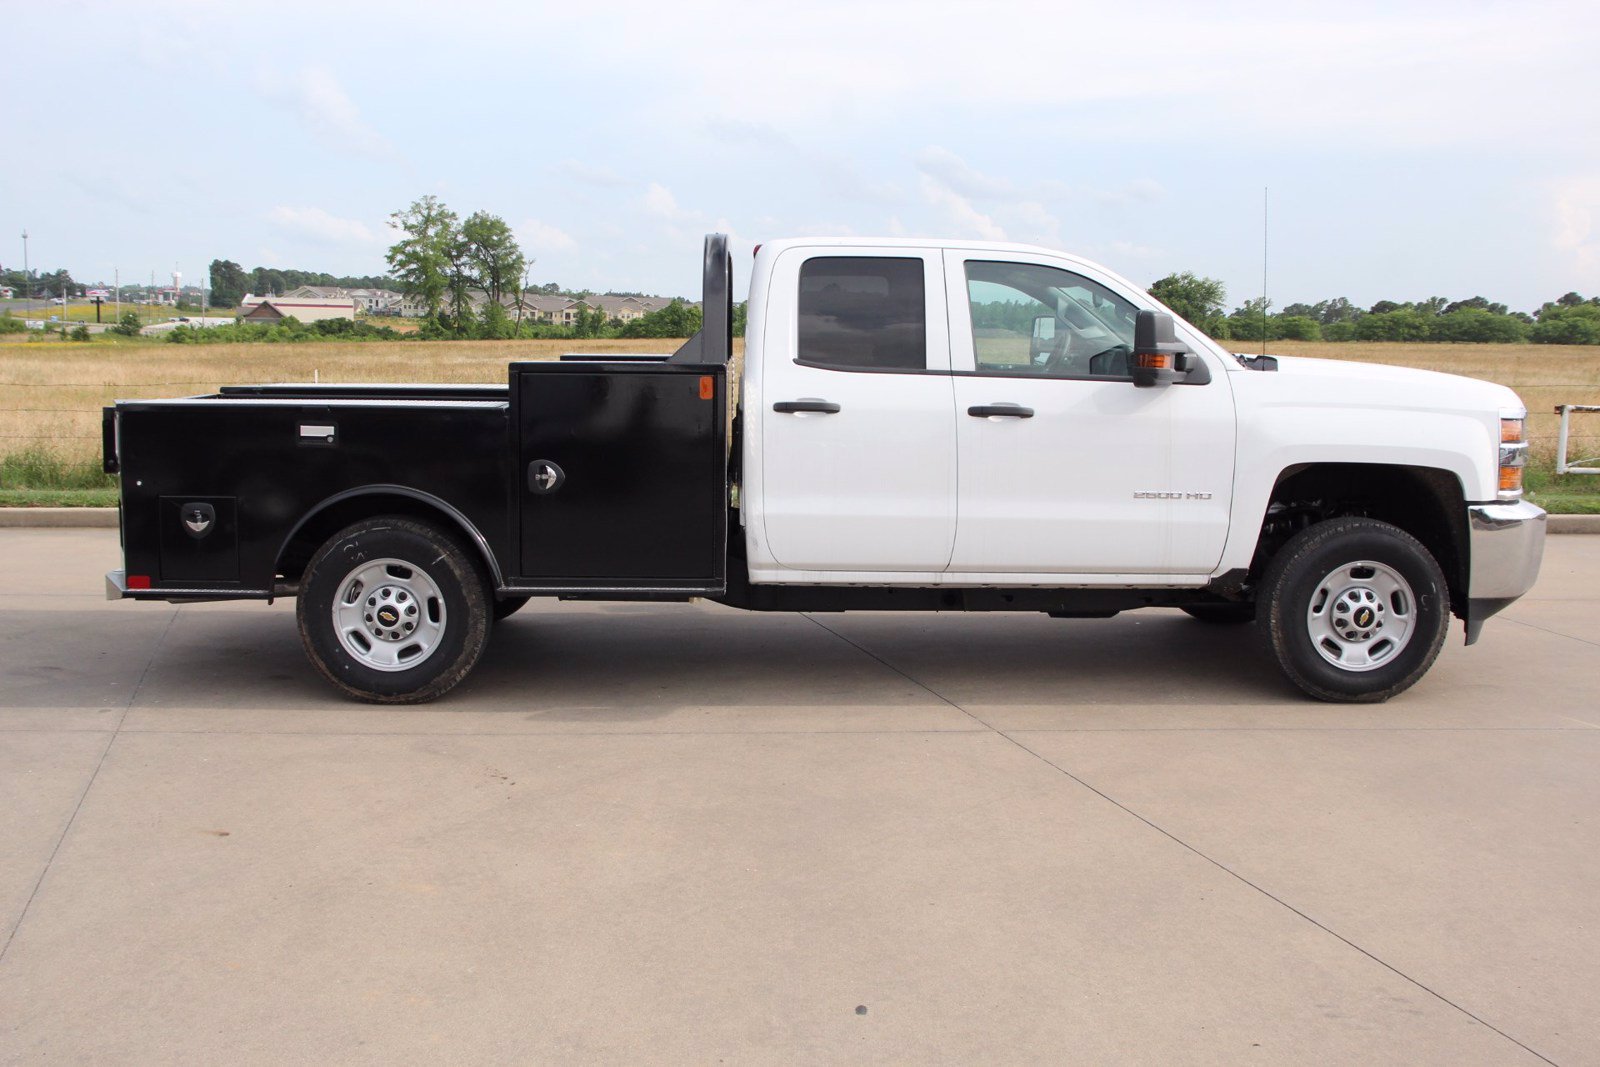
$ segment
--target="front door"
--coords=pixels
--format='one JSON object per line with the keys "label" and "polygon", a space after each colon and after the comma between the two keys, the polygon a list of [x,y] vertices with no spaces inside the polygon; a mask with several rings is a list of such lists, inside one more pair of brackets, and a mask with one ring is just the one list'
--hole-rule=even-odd
{"label": "front door", "polygon": [[1019,263],[1014,255],[948,251],[947,260],[960,482],[957,531],[950,572],[1070,575],[1207,573],[1218,563],[1227,533],[1233,469],[1234,411],[1226,373],[1217,367],[1208,384],[1136,388],[1126,366],[1138,307],[1109,284],[1040,257]]}
{"label": "front door", "polygon": [[777,258],[770,289],[775,294],[793,293],[796,298],[774,297],[766,324],[758,396],[746,400],[760,404],[759,432],[763,530],[771,556],[785,569],[809,572],[938,572],[947,565],[956,532],[956,449],[941,258],[937,250],[852,248],[846,251],[794,248]]}

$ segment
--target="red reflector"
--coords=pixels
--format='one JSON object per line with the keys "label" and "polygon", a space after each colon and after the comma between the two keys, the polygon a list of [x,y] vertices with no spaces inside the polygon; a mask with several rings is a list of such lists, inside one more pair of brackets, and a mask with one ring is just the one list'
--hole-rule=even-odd
{"label": "red reflector", "polygon": [[147,590],[151,588],[151,580],[149,576],[141,575],[128,575],[126,579],[127,588],[132,589],[140,589]]}
{"label": "red reflector", "polygon": [[701,376],[699,382],[699,398],[703,400],[710,400],[714,398],[714,380],[712,376]]}

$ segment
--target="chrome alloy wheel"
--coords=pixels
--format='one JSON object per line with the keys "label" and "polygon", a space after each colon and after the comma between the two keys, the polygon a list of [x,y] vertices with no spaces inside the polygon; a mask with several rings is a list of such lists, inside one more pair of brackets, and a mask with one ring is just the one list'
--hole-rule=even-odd
{"label": "chrome alloy wheel", "polygon": [[341,580],[332,607],[333,625],[344,649],[361,664],[379,671],[396,672],[411,669],[429,658],[439,646],[446,627],[445,605],[439,587],[424,571],[402,560],[389,558],[364,562],[353,569]]}
{"label": "chrome alloy wheel", "polygon": [[1363,672],[1378,669],[1400,654],[1409,643],[1417,624],[1415,597],[1408,581],[1397,571],[1384,563],[1362,560],[1341,565],[1322,578],[1312,594],[1305,619],[1311,643],[1324,660],[1343,671]]}

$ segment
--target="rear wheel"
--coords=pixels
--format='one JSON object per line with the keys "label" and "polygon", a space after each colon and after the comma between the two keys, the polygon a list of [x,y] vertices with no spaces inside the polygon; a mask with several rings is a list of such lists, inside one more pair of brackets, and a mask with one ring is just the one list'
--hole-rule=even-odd
{"label": "rear wheel", "polygon": [[345,694],[373,703],[420,703],[437,698],[460,682],[473,669],[487,642],[490,615],[487,589],[475,563],[453,537],[428,523],[397,517],[369,519],[346,528],[323,545],[309,563],[297,605],[297,619],[307,654],[320,673]]}
{"label": "rear wheel", "polygon": [[1258,601],[1265,639],[1283,671],[1302,691],[1320,700],[1336,702],[1381,702],[1409,688],[1431,667],[1442,645],[1449,620],[1449,594],[1441,569],[1423,544],[1395,526],[1369,518],[1341,518],[1320,523],[1297,534],[1275,555],[1263,577]]}

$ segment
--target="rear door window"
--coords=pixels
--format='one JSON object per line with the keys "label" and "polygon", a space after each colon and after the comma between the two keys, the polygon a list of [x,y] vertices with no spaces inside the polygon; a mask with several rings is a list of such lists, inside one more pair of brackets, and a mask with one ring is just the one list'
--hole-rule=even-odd
{"label": "rear door window", "polygon": [[864,371],[919,371],[927,369],[926,300],[922,258],[877,257],[818,257],[805,261],[799,273],[797,362],[825,368]]}

